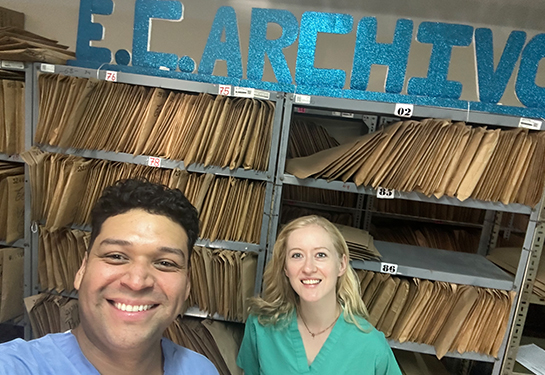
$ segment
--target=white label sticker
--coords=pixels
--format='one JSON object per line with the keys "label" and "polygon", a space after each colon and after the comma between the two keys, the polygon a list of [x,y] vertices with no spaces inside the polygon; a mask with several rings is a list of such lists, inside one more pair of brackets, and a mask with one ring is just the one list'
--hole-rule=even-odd
{"label": "white label sticker", "polygon": [[341,112],[333,111],[332,114],[334,116],[341,116]]}
{"label": "white label sticker", "polygon": [[398,116],[403,117],[412,117],[414,108],[413,104],[407,104],[397,103],[395,107],[394,113]]}
{"label": "white label sticker", "polygon": [[1,62],[1,66],[2,68],[15,69],[24,69],[24,64],[23,62],[7,61],[3,61]]}
{"label": "white label sticker", "polygon": [[343,111],[342,116],[342,117],[347,118],[354,118],[354,114],[352,113],[344,113]]}
{"label": "white label sticker", "polygon": [[105,81],[117,82],[117,71],[106,71]]}
{"label": "white label sticker", "polygon": [[394,199],[395,194],[395,190],[394,189],[390,189],[379,187],[377,189],[377,193],[376,197],[380,199]]}
{"label": "white label sticker", "polygon": [[40,66],[40,70],[43,72],[54,73],[55,71],[55,66],[51,64],[47,64],[43,63]]}
{"label": "white label sticker", "polygon": [[254,89],[252,88],[236,87],[235,85],[234,90],[234,94],[232,95],[236,97],[253,98],[254,96]]}
{"label": "white label sticker", "polygon": [[270,98],[270,93],[266,91],[260,90],[254,90],[254,98],[262,99],[267,100],[271,99]]}
{"label": "white label sticker", "polygon": [[311,100],[311,96],[305,95],[296,94],[295,97],[295,103],[304,104],[310,104]]}
{"label": "white label sticker", "polygon": [[542,121],[538,120],[523,118],[521,118],[519,122],[519,127],[525,128],[533,130],[539,130],[541,129]]}
{"label": "white label sticker", "polygon": [[148,159],[148,166],[160,168],[158,167],[161,167],[161,158],[157,157],[152,157],[151,155]]}
{"label": "white label sticker", "polygon": [[383,263],[381,263],[381,265],[380,272],[384,273],[393,274],[393,275],[397,274],[398,266],[397,264]]}
{"label": "white label sticker", "polygon": [[229,85],[219,85],[218,93],[219,95],[230,96],[231,94],[231,86]]}

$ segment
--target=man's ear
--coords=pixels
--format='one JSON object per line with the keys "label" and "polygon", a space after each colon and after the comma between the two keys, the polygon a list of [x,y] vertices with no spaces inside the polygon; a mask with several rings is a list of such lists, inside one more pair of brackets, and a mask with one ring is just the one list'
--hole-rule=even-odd
{"label": "man's ear", "polygon": [[88,259],[88,251],[86,251],[81,265],[75,276],[74,283],[74,287],[77,291],[80,288],[83,276],[85,273],[87,263]]}

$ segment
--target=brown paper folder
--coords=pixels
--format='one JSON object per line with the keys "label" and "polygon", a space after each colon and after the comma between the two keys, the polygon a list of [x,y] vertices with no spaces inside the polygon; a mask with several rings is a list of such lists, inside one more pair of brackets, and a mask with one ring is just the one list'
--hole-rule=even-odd
{"label": "brown paper folder", "polygon": [[4,322],[23,314],[23,271],[24,251],[20,248],[4,248],[0,250],[0,256],[2,259],[0,266],[1,280],[0,292],[1,290],[0,303],[0,322]]}

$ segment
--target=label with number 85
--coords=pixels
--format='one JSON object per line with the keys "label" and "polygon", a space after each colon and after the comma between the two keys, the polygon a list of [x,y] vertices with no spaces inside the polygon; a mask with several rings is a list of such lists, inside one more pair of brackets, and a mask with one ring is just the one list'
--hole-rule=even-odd
{"label": "label with number 85", "polygon": [[377,198],[382,199],[394,199],[395,195],[395,191],[394,189],[390,189],[379,187],[377,189]]}
{"label": "label with number 85", "polygon": [[381,263],[381,265],[380,272],[384,273],[393,274],[397,274],[398,266],[397,264],[383,263]]}

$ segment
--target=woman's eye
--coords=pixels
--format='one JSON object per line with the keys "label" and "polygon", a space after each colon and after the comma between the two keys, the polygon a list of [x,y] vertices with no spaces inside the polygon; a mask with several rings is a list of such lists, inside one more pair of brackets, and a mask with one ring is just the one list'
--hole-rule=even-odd
{"label": "woman's eye", "polygon": [[291,256],[291,258],[300,258],[303,256],[299,253],[293,253]]}
{"label": "woman's eye", "polygon": [[323,252],[320,252],[315,255],[319,258],[323,258],[327,257],[327,254]]}

